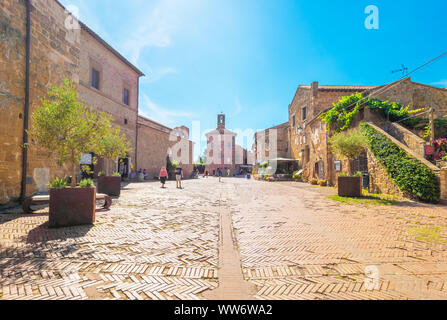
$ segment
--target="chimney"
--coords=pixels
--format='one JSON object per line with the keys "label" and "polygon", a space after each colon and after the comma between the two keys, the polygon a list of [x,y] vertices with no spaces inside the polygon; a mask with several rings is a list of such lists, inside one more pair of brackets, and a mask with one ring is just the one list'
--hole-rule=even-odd
{"label": "chimney", "polygon": [[319,83],[317,82],[312,82],[311,86],[312,90],[312,94],[315,98],[318,94],[318,91]]}

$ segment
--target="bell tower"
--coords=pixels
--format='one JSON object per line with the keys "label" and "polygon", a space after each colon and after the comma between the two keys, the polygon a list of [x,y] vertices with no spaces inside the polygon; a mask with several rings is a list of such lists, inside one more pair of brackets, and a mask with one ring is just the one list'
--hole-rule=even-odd
{"label": "bell tower", "polygon": [[220,129],[225,129],[225,115],[223,114],[219,114],[218,116],[218,120],[217,124],[218,124],[217,128]]}

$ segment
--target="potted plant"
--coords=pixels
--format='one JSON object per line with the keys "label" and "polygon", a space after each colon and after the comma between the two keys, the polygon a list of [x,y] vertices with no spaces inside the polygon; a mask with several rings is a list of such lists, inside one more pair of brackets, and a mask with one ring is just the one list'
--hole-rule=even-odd
{"label": "potted plant", "polygon": [[115,172],[110,176],[106,176],[105,172],[101,172],[98,175],[97,185],[98,189],[98,193],[106,194],[110,196],[116,197],[120,197],[121,185],[122,178],[119,173]]}
{"label": "potted plant", "polygon": [[96,190],[91,179],[81,181],[80,186],[76,189],[76,177],[79,172],[82,155],[93,152],[99,154],[102,149],[100,138],[110,132],[110,117],[104,113],[94,112],[79,101],[74,83],[66,79],[61,87],[50,87],[47,98],[42,99],[42,104],[38,106],[32,115],[32,129],[29,133],[33,137],[34,143],[40,146],[42,151],[47,151],[47,156],[51,159],[55,159],[60,168],[64,164],[72,166],[71,189],[58,180],[53,180],[50,185],[50,227],[65,227],[73,225],[94,223],[95,212]]}
{"label": "potted plant", "polygon": [[104,159],[105,171],[99,173],[97,182],[98,192],[112,196],[120,197],[122,176],[116,172],[110,173],[110,162],[114,161],[118,158],[122,158],[126,157],[131,148],[130,147],[130,143],[127,139],[124,134],[121,133],[119,127],[112,127],[111,125],[112,117],[102,124],[98,146],[98,150],[96,154]]}
{"label": "potted plant", "polygon": [[292,178],[295,182],[299,182],[302,181],[302,174],[303,170],[298,170],[300,171],[295,171],[292,176]]}
{"label": "potted plant", "polygon": [[348,160],[348,174],[339,174],[337,183],[338,189],[338,195],[344,197],[359,197],[362,195],[361,180],[362,174],[358,172],[355,176],[351,174],[351,170],[350,160],[355,159],[358,155],[364,151],[366,144],[366,140],[362,133],[357,129],[356,129],[336,134],[329,139],[331,150],[334,154]]}
{"label": "potted plant", "polygon": [[92,180],[90,179],[85,179],[80,182],[79,187],[73,189],[66,186],[65,179],[55,178],[50,184],[50,197],[49,220],[49,227],[54,228],[67,227],[81,225],[92,225],[95,221],[96,197],[96,189]]}
{"label": "potted plant", "polygon": [[359,172],[351,176],[344,174],[343,173],[338,176],[338,182],[337,186],[338,190],[338,195],[342,197],[361,197],[362,195],[362,191],[361,180],[362,174],[363,173]]}

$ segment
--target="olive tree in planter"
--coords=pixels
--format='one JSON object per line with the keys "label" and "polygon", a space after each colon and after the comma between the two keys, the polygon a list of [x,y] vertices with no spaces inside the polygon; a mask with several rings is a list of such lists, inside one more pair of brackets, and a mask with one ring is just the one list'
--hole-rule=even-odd
{"label": "olive tree in planter", "polygon": [[[125,157],[130,150],[130,144],[125,135],[120,133],[119,127],[112,128],[109,122],[101,126],[104,132],[100,133],[99,149],[96,154],[107,160],[115,160],[116,158]],[[98,192],[113,196],[119,197],[121,189],[121,175],[115,171],[111,176],[109,168],[108,161],[106,161],[106,170],[103,175],[99,175],[97,184]],[[110,121],[112,121],[111,117]]]}
{"label": "olive tree in planter", "polygon": [[107,131],[108,117],[103,113],[94,112],[79,101],[75,85],[72,81],[65,79],[61,87],[50,87],[47,98],[41,99],[41,105],[37,106],[31,117],[32,121],[32,128],[29,133],[37,145],[47,152],[50,159],[55,159],[58,165],[71,164],[73,169],[73,178],[70,188],[56,180],[50,184],[50,227],[64,227],[76,225],[93,224],[95,220],[96,189],[90,180],[83,181],[77,188],[75,178],[79,171],[82,154],[100,151],[100,135]]}
{"label": "olive tree in planter", "polygon": [[366,144],[366,139],[358,129],[354,129],[349,131],[336,134],[330,138],[329,143],[330,141],[331,150],[335,155],[348,160],[348,176],[339,175],[338,180],[338,195],[345,197],[361,197],[362,193],[361,182],[361,175],[352,176],[352,169],[349,161],[356,158],[364,151]]}

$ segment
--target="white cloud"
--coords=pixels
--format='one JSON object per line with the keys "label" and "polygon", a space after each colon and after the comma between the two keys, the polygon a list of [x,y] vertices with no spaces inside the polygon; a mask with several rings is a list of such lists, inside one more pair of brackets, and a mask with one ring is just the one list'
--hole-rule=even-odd
{"label": "white cloud", "polygon": [[149,66],[147,67],[149,70],[149,74],[141,80],[142,82],[153,83],[158,81],[168,74],[176,73],[177,72],[174,68],[170,67],[165,67],[153,68]]}
{"label": "white cloud", "polygon": [[176,110],[162,108],[150,99],[147,95],[143,93],[142,96],[143,99],[140,110],[140,114],[150,119],[160,123],[168,126],[175,125],[176,121],[175,120],[179,118],[190,118],[194,117],[194,113],[176,111]]}
{"label": "white cloud", "polygon": [[242,111],[243,110],[243,106],[241,104],[238,95],[235,100],[235,109],[232,113],[231,116],[234,117],[238,116]]}
{"label": "white cloud", "polygon": [[128,54],[130,61],[135,64],[138,64],[141,54],[142,49],[148,47],[169,47],[172,43],[172,33],[179,28],[178,10],[176,10],[178,3],[168,0],[160,0],[149,12],[145,12],[135,19],[133,26],[136,26],[129,35],[129,39],[123,43],[122,47]]}
{"label": "white cloud", "polygon": [[447,80],[440,80],[440,81],[432,83],[432,85],[439,86],[441,86],[447,88]]}

